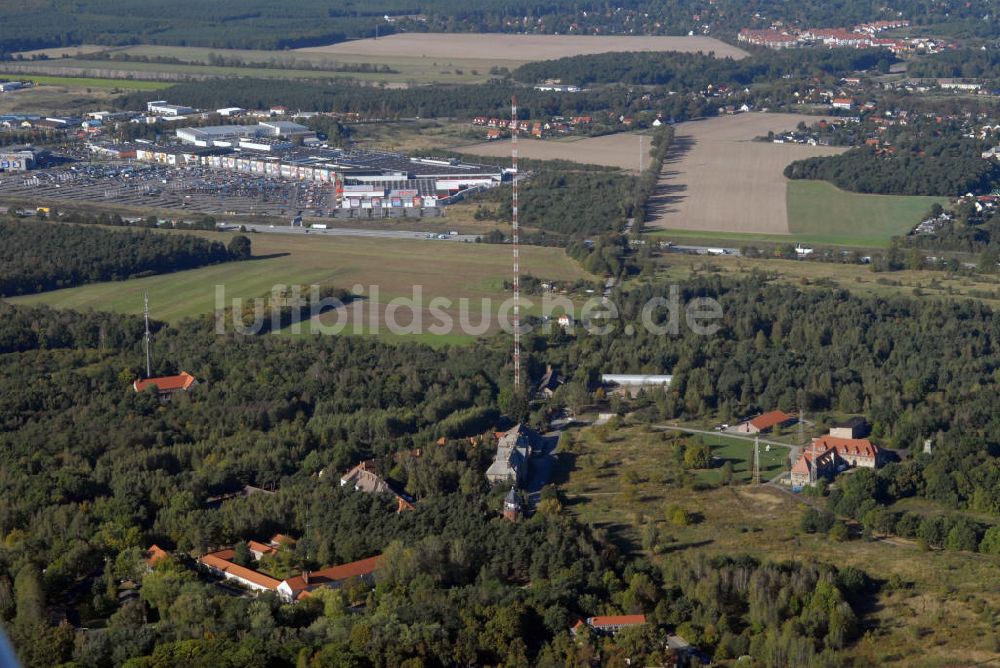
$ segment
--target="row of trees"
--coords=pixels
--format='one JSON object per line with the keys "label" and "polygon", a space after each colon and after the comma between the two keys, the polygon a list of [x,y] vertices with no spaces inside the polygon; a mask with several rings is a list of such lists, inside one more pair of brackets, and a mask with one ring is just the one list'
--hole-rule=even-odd
{"label": "row of trees", "polygon": [[767,52],[738,60],[699,53],[657,52],[621,52],[578,56],[528,63],[513,71],[514,80],[531,84],[552,79],[579,85],[618,83],[645,85],[665,85],[676,91],[703,90],[709,85],[719,86],[723,84],[745,86],[759,82],[771,82],[790,77],[838,77],[859,71],[886,72],[896,59],[890,52],[881,50],[837,50],[811,48],[791,51]]}
{"label": "row of trees", "polygon": [[251,255],[251,244],[247,237],[237,236],[227,246],[221,242],[183,234],[159,234],[145,231],[137,232],[111,231],[93,227],[68,224],[10,220],[0,220],[0,297],[41,292],[98,281],[119,280],[140,276],[183,270],[226,261],[248,259]]}
{"label": "row of trees", "polygon": [[617,115],[633,113],[645,107],[647,102],[636,99],[625,86],[613,86],[583,93],[561,93],[537,91],[508,82],[470,85],[443,85],[390,90],[345,80],[307,81],[232,78],[234,79],[186,82],[158,92],[159,96],[143,93],[130,93],[117,100],[118,107],[127,109],[144,108],[147,101],[164,97],[184,100],[195,107],[208,108],[235,105],[250,109],[264,108],[280,103],[288,107],[323,112],[354,113],[386,119],[405,118],[470,118],[480,115],[509,117],[511,96],[518,95],[520,117],[525,120],[586,115],[601,110]]}

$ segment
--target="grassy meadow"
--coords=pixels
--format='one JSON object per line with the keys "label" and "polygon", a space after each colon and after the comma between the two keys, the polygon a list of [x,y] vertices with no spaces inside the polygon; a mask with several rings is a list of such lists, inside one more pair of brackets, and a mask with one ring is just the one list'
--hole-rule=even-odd
{"label": "grassy meadow", "polygon": [[[350,290],[363,298],[356,313],[353,304],[347,308],[344,333],[396,338],[385,329],[385,305],[390,299],[413,298],[415,285],[423,292],[422,331],[441,321],[429,310],[431,298],[442,297],[453,301],[441,309],[457,324],[459,299],[468,299],[469,323],[477,326],[484,316],[494,314],[509,294],[501,287],[511,268],[510,247],[506,246],[431,240],[409,240],[269,234],[251,235],[255,259],[118,282],[99,283],[11,299],[15,303],[42,303],[58,308],[102,310],[136,314],[142,311],[142,295],[148,291],[154,318],[171,322],[216,311],[216,286],[224,286],[227,307],[233,300],[268,296],[274,284],[319,284]],[[525,247],[521,252],[522,270],[544,279],[572,281],[587,276],[560,248]],[[441,335],[425,333],[402,336],[409,340],[440,343],[460,343],[475,337],[453,333]],[[412,324],[405,308],[394,320],[402,326]],[[227,242],[230,235],[207,232],[201,234]],[[326,314],[323,323],[332,325]]]}
{"label": "grassy meadow", "polygon": [[[107,49],[134,57],[171,58],[180,61],[168,63],[97,59],[88,56],[94,49],[55,49],[49,60],[33,61],[31,66],[42,72],[49,68],[79,67],[82,72],[99,70],[104,75],[116,71],[122,77],[131,76],[156,78],[155,74],[177,75],[181,77],[214,77],[237,76],[268,78],[320,79],[351,77],[364,81],[389,84],[480,83],[490,79],[489,70],[497,64],[512,69],[528,60],[499,60],[486,57],[440,58],[419,56],[343,54],[325,53],[318,50],[294,50],[278,51],[149,45],[126,46]],[[332,67],[345,65],[387,66],[392,72],[349,72],[333,71]],[[219,65],[212,62],[216,56],[230,60],[239,60],[246,64],[265,63],[278,66],[260,67]],[[310,69],[327,67],[332,69]]]}
{"label": "grassy meadow", "polygon": [[1000,278],[982,273],[971,276],[955,275],[936,270],[905,270],[888,273],[875,273],[865,265],[810,261],[783,260],[770,258],[756,259],[727,256],[701,256],[678,254],[665,254],[660,259],[660,275],[675,280],[682,280],[695,275],[716,274],[747,278],[752,272],[762,272],[777,281],[815,289],[841,288],[861,296],[886,297],[900,295],[936,299],[976,299],[995,307],[1000,306]]}
{"label": "grassy meadow", "polygon": [[[671,442],[661,433],[627,426],[612,429],[588,428],[572,432],[572,442],[559,456],[560,465],[555,479],[564,498],[564,511],[605,530],[623,549],[642,554],[656,563],[683,554],[725,555],[748,554],[762,560],[812,560],[861,568],[877,580],[899,583],[884,587],[862,620],[862,637],[843,654],[849,665],[875,666],[890,663],[915,667],[985,665],[999,652],[996,622],[990,611],[1000,606],[1000,585],[996,578],[998,561],[984,555],[936,550],[922,552],[914,542],[902,540],[864,540],[857,538],[841,543],[822,535],[804,533],[798,528],[806,505],[793,493],[767,485],[748,486],[745,464],[751,445],[712,443],[712,455],[733,457],[736,484],[703,489],[709,470],[683,472],[670,452]],[[678,506],[686,510],[690,523],[680,525],[669,519],[667,509]],[[654,545],[648,540],[651,531],[658,535]]]}
{"label": "grassy meadow", "polygon": [[25,75],[12,74],[11,77],[20,80],[32,81],[36,84],[59,86],[70,88],[88,88],[134,90],[158,90],[169,87],[171,83],[166,82],[131,79],[53,76],[29,74]]}
{"label": "grassy meadow", "polygon": [[853,193],[841,190],[824,181],[789,181],[786,194],[790,234],[794,240],[809,243],[867,247],[886,247],[891,237],[904,234],[914,227],[934,204],[947,205],[947,198],[935,197],[875,195]]}

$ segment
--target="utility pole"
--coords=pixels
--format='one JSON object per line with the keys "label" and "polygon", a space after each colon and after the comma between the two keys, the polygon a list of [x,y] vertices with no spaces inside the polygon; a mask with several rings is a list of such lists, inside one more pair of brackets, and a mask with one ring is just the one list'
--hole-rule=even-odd
{"label": "utility pole", "polygon": [[144,342],[146,362],[146,378],[151,378],[151,337],[149,323],[149,311],[148,292],[144,294],[144,308],[145,330]]}
{"label": "utility pole", "polygon": [[752,480],[752,485],[761,485],[759,450],[759,436],[755,436],[753,455]]}
{"label": "utility pole", "polygon": [[799,414],[798,419],[798,439],[800,444],[804,444],[805,440],[804,431],[804,412],[800,406]]}

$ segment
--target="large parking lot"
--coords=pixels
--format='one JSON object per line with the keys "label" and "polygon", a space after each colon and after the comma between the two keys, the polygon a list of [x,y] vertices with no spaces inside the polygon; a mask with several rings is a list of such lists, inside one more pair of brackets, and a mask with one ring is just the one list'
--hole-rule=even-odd
{"label": "large parking lot", "polygon": [[0,197],[15,202],[22,199],[26,205],[37,206],[58,202],[75,203],[101,203],[127,207],[181,210],[204,214],[257,215],[291,216],[301,211],[309,216],[329,216],[336,202],[333,185],[308,182],[294,182],[281,179],[214,170],[196,166],[177,167],[139,164],[79,163],[75,165],[22,173],[0,173]]}

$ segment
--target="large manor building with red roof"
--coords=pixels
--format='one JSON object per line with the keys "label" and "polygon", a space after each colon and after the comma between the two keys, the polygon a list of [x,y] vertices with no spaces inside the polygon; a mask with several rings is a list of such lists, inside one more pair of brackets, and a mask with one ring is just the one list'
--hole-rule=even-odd
{"label": "large manor building with red roof", "polygon": [[828,434],[818,438],[813,439],[811,444],[806,447],[791,468],[790,479],[792,487],[801,487],[815,484],[821,478],[830,478],[846,468],[862,467],[875,469],[882,465],[884,456],[879,447],[865,438],[847,438]]}

